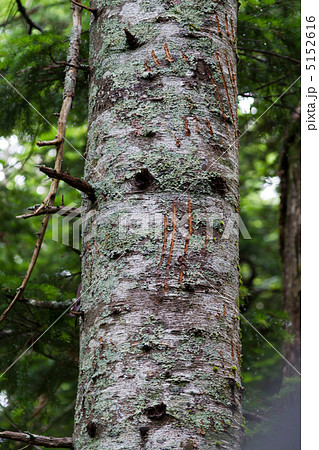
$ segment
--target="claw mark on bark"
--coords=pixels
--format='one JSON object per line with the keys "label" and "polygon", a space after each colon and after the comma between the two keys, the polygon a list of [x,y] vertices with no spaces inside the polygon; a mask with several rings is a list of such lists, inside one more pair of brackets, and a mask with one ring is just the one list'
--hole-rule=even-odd
{"label": "claw mark on bark", "polygon": [[222,78],[228,102],[229,107],[233,122],[233,123],[235,127],[235,121],[233,112],[230,99],[227,85],[222,67],[220,61],[219,55],[217,51],[215,53],[219,68]]}
{"label": "claw mark on bark", "polygon": [[185,128],[185,134],[186,136],[190,136],[191,133],[189,128],[186,116],[184,116],[183,119],[184,124]]}
{"label": "claw mark on bark", "polygon": [[220,35],[221,36],[223,35],[221,30],[220,25],[219,19],[217,14],[217,12],[215,16],[217,25],[218,32]]}
{"label": "claw mark on bark", "polygon": [[228,18],[227,20],[228,9],[226,9],[225,16],[225,24],[226,32],[227,36],[231,36],[229,35],[231,34],[228,27]]}
{"label": "claw mark on bark", "polygon": [[196,131],[199,135],[201,131],[200,132],[199,122],[197,116],[193,115],[195,116],[193,116],[196,124]]}
{"label": "claw mark on bark", "polygon": [[190,60],[188,58],[182,50],[181,52],[182,56],[185,61],[187,62]]}
{"label": "claw mark on bark", "polygon": [[211,124],[209,120],[210,119],[206,119],[206,122],[208,126],[210,135],[213,136],[214,134]]}
{"label": "claw mark on bark", "polygon": [[176,208],[176,204],[174,201],[173,208],[173,225],[171,241],[169,252],[168,260],[167,262],[166,279],[165,277],[164,291],[167,292],[168,290],[168,279],[169,267],[171,260],[174,247],[176,230],[177,218]]}
{"label": "claw mark on bark", "polygon": [[144,62],[144,66],[146,70],[146,71],[151,72],[151,69],[148,65],[146,61]]}
{"label": "claw mark on bark", "polygon": [[167,215],[164,215],[164,239],[163,244],[161,257],[159,265],[158,272],[160,271],[161,266],[163,262],[164,257],[166,249],[167,241]]}
{"label": "claw mark on bark", "polygon": [[209,241],[209,234],[208,219],[206,219],[206,233],[204,245],[202,251],[204,254],[206,251],[207,245]]}
{"label": "claw mark on bark", "polygon": [[236,41],[234,32],[233,21],[233,16],[231,11],[230,21],[231,25],[231,30],[233,43],[237,42]]}
{"label": "claw mark on bark", "polygon": [[225,367],[223,355],[222,351],[219,352],[221,359],[222,367],[224,368]]}
{"label": "claw mark on bark", "polygon": [[223,313],[224,318],[227,314],[227,311],[225,305],[223,305],[224,310]]}
{"label": "claw mark on bark", "polygon": [[234,358],[234,352],[233,343],[233,339],[231,339],[231,354],[233,360]]}
{"label": "claw mark on bark", "polygon": [[181,144],[179,140],[175,134],[174,133],[174,137],[176,145],[178,148],[182,145]]}
{"label": "claw mark on bark", "polygon": [[154,61],[157,66],[160,66],[160,62],[159,62],[158,58],[157,58],[154,50],[152,50],[152,57]]}
{"label": "claw mark on bark", "polygon": [[192,211],[191,200],[189,196],[188,201],[188,234],[186,238],[185,243],[183,261],[179,276],[179,283],[182,283],[184,269],[185,267],[185,263],[189,246],[190,238],[192,234]]}
{"label": "claw mark on bark", "polygon": [[217,87],[212,77],[211,80],[215,88],[216,92],[220,105],[221,110],[224,120],[225,127],[228,135],[229,140],[229,144],[231,144],[231,139],[227,124],[227,120],[223,107],[222,101]]}
{"label": "claw mark on bark", "polygon": [[174,60],[169,51],[167,43],[165,41],[164,47],[165,55],[165,59],[170,62],[174,62]]}

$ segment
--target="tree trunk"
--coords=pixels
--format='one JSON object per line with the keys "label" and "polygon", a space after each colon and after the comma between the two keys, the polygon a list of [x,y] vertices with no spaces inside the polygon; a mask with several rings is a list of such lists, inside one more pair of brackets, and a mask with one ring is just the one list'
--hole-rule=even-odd
{"label": "tree trunk", "polygon": [[[289,315],[289,320],[287,330],[291,337],[284,345],[283,350],[284,356],[299,372],[301,368],[301,309],[300,311],[301,281],[300,254],[301,250],[300,236],[301,232],[301,188],[300,133],[300,105],[293,114],[290,126],[285,137],[280,169],[281,187],[280,224],[280,245],[283,267],[283,291],[284,309]],[[290,376],[295,375],[295,372],[289,365],[285,364],[283,368],[283,372],[284,376]]]}
{"label": "tree trunk", "polygon": [[239,449],[242,437],[239,319],[238,313],[238,159],[236,101],[236,35],[237,1],[139,0],[134,2],[111,0],[107,1],[90,2],[98,13],[90,20],[90,69],[89,122],[85,177],[95,190],[97,201],[93,204],[84,198],[82,266],[82,309],[85,317],[81,319],[79,384],[75,420],[74,443],[76,449],[211,449],[216,448]]}

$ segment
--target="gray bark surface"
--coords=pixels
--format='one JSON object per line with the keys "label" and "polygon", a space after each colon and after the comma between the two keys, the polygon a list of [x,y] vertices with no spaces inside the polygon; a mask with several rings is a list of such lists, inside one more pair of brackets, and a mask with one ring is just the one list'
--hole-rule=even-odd
{"label": "gray bark surface", "polygon": [[236,42],[237,2],[233,0],[219,2],[183,0],[139,0],[133,1],[92,1],[90,6],[97,9],[97,16],[91,18],[90,37],[90,69],[89,123],[85,178],[95,189],[97,201],[93,206],[87,199],[83,201],[88,213],[83,216],[82,285],[81,306],[85,316],[81,319],[79,384],[75,420],[74,445],[76,449],[239,449],[242,437],[239,318],[238,313],[238,145],[233,143],[237,139]]}

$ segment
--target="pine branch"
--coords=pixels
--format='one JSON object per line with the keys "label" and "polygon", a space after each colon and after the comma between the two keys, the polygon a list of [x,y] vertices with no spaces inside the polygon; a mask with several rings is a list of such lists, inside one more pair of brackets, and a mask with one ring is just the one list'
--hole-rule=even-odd
{"label": "pine branch", "polygon": [[72,437],[65,437],[59,438],[32,434],[27,432],[25,433],[21,432],[7,431],[0,431],[0,439],[8,439],[16,441],[23,442],[27,443],[31,445],[39,445],[48,448],[69,448],[73,449],[73,442]]}
{"label": "pine branch", "polygon": [[76,301],[75,299],[71,300],[67,300],[62,302],[52,301],[43,301],[31,299],[22,298],[18,300],[20,301],[20,302],[34,307],[42,309],[59,310],[63,309],[63,310],[72,305]]}
{"label": "pine branch", "polygon": [[54,169],[44,166],[39,166],[39,170],[44,173],[49,177],[54,179],[61,180],[65,182],[72,187],[86,194],[93,203],[96,199],[95,193],[93,187],[86,181],[74,177],[67,173],[63,172],[59,172]]}
{"label": "pine branch", "polygon": [[16,0],[18,10],[21,14],[29,26],[28,34],[31,34],[33,27],[41,32],[43,31],[42,28],[37,25],[30,19],[29,15],[26,11],[20,0]]}

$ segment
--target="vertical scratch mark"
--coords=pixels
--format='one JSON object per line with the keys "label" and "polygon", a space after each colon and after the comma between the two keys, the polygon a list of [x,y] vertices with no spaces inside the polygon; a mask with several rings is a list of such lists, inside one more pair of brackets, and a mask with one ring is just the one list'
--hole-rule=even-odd
{"label": "vertical scratch mark", "polygon": [[[233,72],[231,63],[230,62],[227,55],[227,53],[225,50],[225,58],[227,66],[229,78],[233,88],[233,92],[234,102],[236,106],[237,104],[237,96],[238,94],[236,84],[236,74]],[[236,134],[238,137],[238,121],[237,110],[235,115],[236,123]]]}
{"label": "vertical scratch mark", "polygon": [[226,117],[223,107],[222,103],[221,98],[216,85],[212,77],[211,80],[215,88],[216,92],[220,105],[222,114],[224,118],[224,122],[226,130],[228,134],[229,142],[230,145],[231,143],[231,139],[229,131],[227,126]]}
{"label": "vertical scratch mark", "polygon": [[176,145],[178,148],[182,145],[181,144],[179,140],[175,134],[174,133],[174,137]]}
{"label": "vertical scratch mark", "polygon": [[228,26],[227,13],[228,15],[228,9],[226,9],[225,16],[225,24],[226,32],[227,36],[230,36],[231,33],[230,32]]}
{"label": "vertical scratch mark", "polygon": [[184,254],[183,260],[184,262],[181,268],[179,276],[179,283],[183,282],[182,281],[184,268],[188,250],[189,246],[190,238],[192,234],[192,209],[190,195],[188,198],[188,234],[185,241]]}
{"label": "vertical scratch mark", "polygon": [[186,136],[190,136],[191,134],[188,124],[186,116],[184,116],[183,119],[184,124],[185,128],[185,134]]}
{"label": "vertical scratch mark", "polygon": [[208,219],[206,222],[206,232],[205,241],[203,249],[204,254],[205,253],[207,245],[209,241],[209,234]]}
{"label": "vertical scratch mark", "polygon": [[234,32],[233,21],[233,16],[231,11],[230,21],[231,25],[232,39],[234,44],[236,41]]}
{"label": "vertical scratch mark", "polygon": [[231,67],[227,54],[227,52],[225,52],[225,58],[228,71],[229,78],[233,88],[234,98],[236,102],[236,94],[235,90],[236,90],[235,84],[233,79],[231,71]]}
{"label": "vertical scratch mark", "polygon": [[94,243],[95,250],[98,257],[99,257],[99,252],[98,247],[96,243]]}
{"label": "vertical scratch mark", "polygon": [[161,257],[159,265],[158,271],[160,271],[160,268],[163,262],[164,257],[166,249],[167,241],[167,215],[164,215],[164,237],[162,251]]}
{"label": "vertical scratch mark", "polygon": [[221,74],[227,98],[229,107],[233,122],[234,126],[236,125],[233,112],[230,99],[227,85],[223,71],[220,61],[219,55],[217,51],[216,52],[216,57]]}
{"label": "vertical scratch mark", "polygon": [[225,365],[224,363],[224,360],[222,351],[219,352],[221,359],[223,369]]}
{"label": "vertical scratch mark", "polygon": [[165,59],[170,62],[174,62],[174,60],[169,51],[167,43],[165,41],[164,47],[165,55]]}
{"label": "vertical scratch mark", "polygon": [[144,66],[146,70],[146,71],[151,72],[151,69],[148,65],[146,61],[144,62]]}
{"label": "vertical scratch mark", "polygon": [[214,133],[210,122],[209,119],[206,119],[206,122],[208,126],[210,135],[213,136],[214,136]]}
{"label": "vertical scratch mark", "polygon": [[218,32],[220,35],[221,36],[223,35],[221,30],[220,25],[219,19],[217,14],[217,12],[215,16],[217,25]]}
{"label": "vertical scratch mark", "polygon": [[159,62],[158,58],[157,58],[154,50],[152,50],[152,57],[154,61],[157,66],[160,66],[160,62]]}
{"label": "vertical scratch mark", "polygon": [[233,339],[231,339],[231,354],[233,360],[234,358],[234,352],[233,343]]}
{"label": "vertical scratch mark", "polygon": [[190,60],[188,58],[182,50],[181,52],[182,56],[185,61],[187,62]]}
{"label": "vertical scratch mark", "polygon": [[164,291],[167,292],[168,290],[168,282],[167,284],[168,277],[169,267],[171,260],[174,246],[175,240],[176,229],[177,221],[176,204],[174,201],[173,208],[173,222],[172,235],[167,264],[166,277],[164,287]]}
{"label": "vertical scratch mark", "polygon": [[201,133],[199,125],[199,122],[197,116],[193,115],[195,116],[193,116],[196,124],[196,131],[199,135]]}
{"label": "vertical scratch mark", "polygon": [[224,308],[223,312],[223,316],[226,317],[227,313],[227,311],[225,305],[223,305],[223,310]]}

